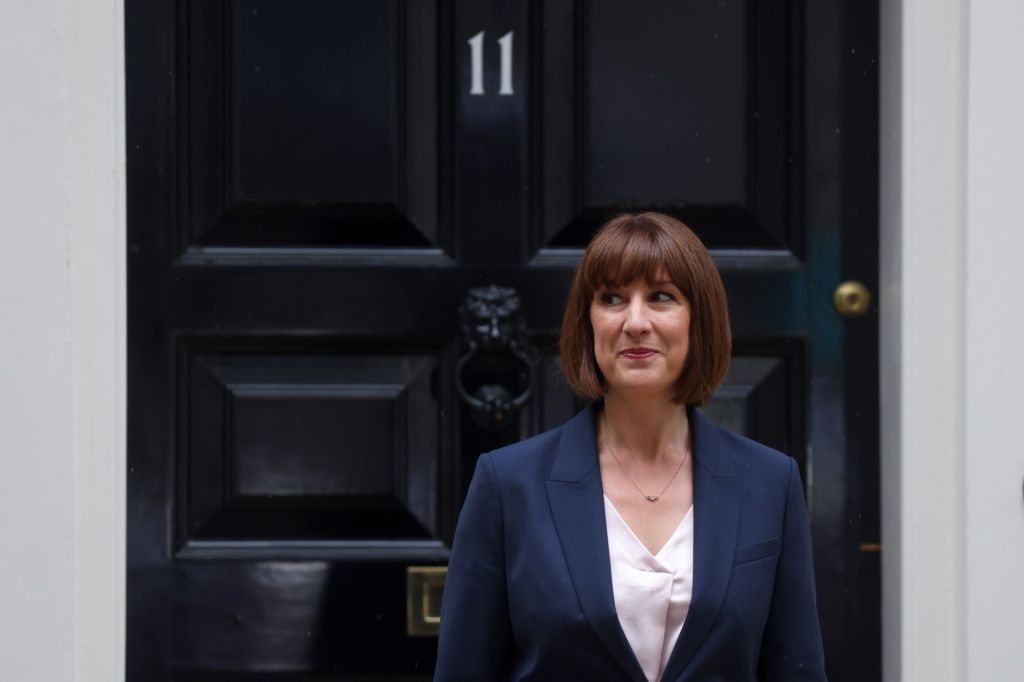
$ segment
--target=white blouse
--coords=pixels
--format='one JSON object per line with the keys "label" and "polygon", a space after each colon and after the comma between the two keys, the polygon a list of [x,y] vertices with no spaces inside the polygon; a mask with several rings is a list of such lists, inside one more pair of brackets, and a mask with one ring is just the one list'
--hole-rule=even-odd
{"label": "white blouse", "polygon": [[614,602],[621,627],[649,682],[657,682],[664,670],[687,615],[692,595],[693,573],[693,506],[688,511],[664,546],[654,556],[640,541],[607,496],[604,496]]}

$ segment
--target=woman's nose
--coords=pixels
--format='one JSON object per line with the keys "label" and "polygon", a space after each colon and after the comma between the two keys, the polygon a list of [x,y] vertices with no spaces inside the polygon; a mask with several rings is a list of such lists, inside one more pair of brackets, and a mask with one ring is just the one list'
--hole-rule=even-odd
{"label": "woman's nose", "polygon": [[631,336],[637,336],[645,334],[650,330],[650,321],[646,307],[642,299],[636,298],[632,298],[626,310],[626,317],[624,321],[624,331]]}

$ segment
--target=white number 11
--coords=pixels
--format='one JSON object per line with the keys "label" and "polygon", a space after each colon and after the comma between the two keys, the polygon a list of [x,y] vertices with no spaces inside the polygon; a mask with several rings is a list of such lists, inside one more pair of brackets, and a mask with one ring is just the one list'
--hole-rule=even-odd
{"label": "white number 11", "polygon": [[[480,31],[467,41],[470,47],[471,80],[470,95],[485,95],[483,79],[483,51],[484,31]],[[499,95],[513,95],[512,72],[513,31],[510,31],[497,40],[500,48],[500,80]]]}

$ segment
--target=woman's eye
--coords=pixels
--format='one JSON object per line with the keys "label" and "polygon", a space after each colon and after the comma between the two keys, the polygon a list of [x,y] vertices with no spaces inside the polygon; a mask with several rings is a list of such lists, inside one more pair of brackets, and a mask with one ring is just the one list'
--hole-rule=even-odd
{"label": "woman's eye", "polygon": [[615,305],[621,302],[621,298],[618,294],[612,293],[603,293],[600,298],[602,304],[607,305]]}
{"label": "woman's eye", "polygon": [[652,293],[652,300],[656,302],[667,302],[676,301],[675,297],[671,294],[667,292],[660,291]]}

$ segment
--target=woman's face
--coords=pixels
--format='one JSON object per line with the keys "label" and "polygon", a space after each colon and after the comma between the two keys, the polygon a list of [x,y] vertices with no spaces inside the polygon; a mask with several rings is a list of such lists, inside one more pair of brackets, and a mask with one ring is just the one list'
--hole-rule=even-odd
{"label": "woman's face", "polygon": [[595,292],[590,308],[590,318],[594,335],[594,349],[597,363],[607,383],[608,391],[638,395],[667,394],[669,400],[675,391],[675,384],[685,365],[689,348],[690,305],[678,288],[661,272],[653,284],[638,279],[622,287],[601,288]]}

